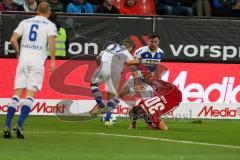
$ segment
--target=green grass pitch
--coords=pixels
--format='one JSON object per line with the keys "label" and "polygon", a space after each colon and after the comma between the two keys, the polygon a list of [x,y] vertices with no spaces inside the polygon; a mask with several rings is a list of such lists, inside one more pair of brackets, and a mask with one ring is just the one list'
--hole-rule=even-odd
{"label": "green grass pitch", "polygon": [[[6,139],[0,138],[0,160],[108,160],[195,160],[240,160],[240,121],[228,120],[203,120],[202,123],[194,123],[190,120],[170,120],[166,121],[169,127],[170,131],[164,131],[148,130],[142,121],[136,130],[128,130],[129,121],[119,121],[113,128],[106,128],[98,119],[88,122],[69,122],[61,121],[55,117],[38,117],[30,116],[25,123],[25,140],[16,139],[15,135],[10,139]],[[3,126],[5,116],[0,116],[0,121]]]}

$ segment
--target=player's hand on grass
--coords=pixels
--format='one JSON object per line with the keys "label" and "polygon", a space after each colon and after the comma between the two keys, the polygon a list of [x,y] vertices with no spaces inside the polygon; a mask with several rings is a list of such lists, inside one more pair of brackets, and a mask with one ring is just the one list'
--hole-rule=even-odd
{"label": "player's hand on grass", "polygon": [[136,129],[137,125],[136,127],[136,121],[132,121],[128,129]]}

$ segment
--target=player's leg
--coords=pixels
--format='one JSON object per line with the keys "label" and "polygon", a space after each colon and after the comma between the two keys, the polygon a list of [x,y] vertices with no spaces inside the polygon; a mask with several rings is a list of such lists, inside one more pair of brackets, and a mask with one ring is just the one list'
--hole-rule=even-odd
{"label": "player's leg", "polygon": [[26,92],[26,96],[24,100],[22,101],[22,105],[20,114],[17,124],[17,127],[18,125],[21,129],[23,126],[23,124],[25,120],[28,116],[30,112],[33,105],[34,99],[34,97],[36,93],[36,91],[31,90],[27,90]]}
{"label": "player's leg", "polygon": [[11,128],[11,124],[12,118],[13,118],[18,106],[20,99],[20,98],[22,94],[23,89],[17,89],[14,91],[14,95],[10,101],[8,105],[8,107],[6,119],[5,127],[10,128]]}
{"label": "player's leg", "polygon": [[92,94],[95,99],[97,104],[99,107],[103,106],[102,94],[101,93],[99,89],[99,85],[102,81],[101,76],[102,65],[98,67],[95,71],[91,79],[91,84],[90,82],[91,90]]}
{"label": "player's leg", "polygon": [[16,133],[18,138],[22,139],[24,138],[23,131],[23,125],[25,121],[29,115],[33,106],[34,101],[34,97],[37,92],[41,90],[44,77],[44,68],[42,67],[36,66],[38,67],[32,66],[28,66],[27,71],[27,79],[26,96],[24,100],[23,98],[22,105],[20,115],[15,128],[14,127],[14,132]]}
{"label": "player's leg", "polygon": [[14,85],[14,94],[8,105],[7,115],[6,118],[5,127],[3,133],[3,137],[6,138],[11,138],[11,134],[10,129],[11,131],[11,126],[12,120],[14,116],[16,111],[19,104],[20,99],[22,94],[23,89],[26,88],[26,80],[27,78],[25,70],[27,68],[25,67],[19,63],[16,70],[16,73]]}
{"label": "player's leg", "polygon": [[3,133],[3,137],[6,138],[11,138],[11,126],[12,120],[14,116],[16,111],[19,104],[20,98],[22,94],[23,89],[15,89],[14,94],[14,95],[10,101],[8,105],[7,114],[5,123],[5,127]]}
{"label": "player's leg", "polygon": [[17,122],[17,124],[14,129],[14,131],[17,135],[18,138],[20,138],[24,139],[23,132],[23,124],[28,116],[29,116],[29,114],[33,105],[34,100],[33,96],[34,97],[36,93],[36,91],[32,90],[27,90],[26,93],[26,98],[22,101],[22,105],[20,114],[19,118]]}
{"label": "player's leg", "polygon": [[106,111],[105,105],[102,98],[102,94],[99,89],[99,85],[105,81],[105,80],[109,79],[109,65],[105,63],[104,63],[96,69],[91,79],[91,84],[90,82],[91,87],[91,91],[93,96],[94,97],[97,104],[90,112],[90,114],[94,116],[100,114],[105,113]]}
{"label": "player's leg", "polygon": [[134,82],[132,80],[128,80],[124,85],[122,90],[121,90],[119,94],[114,97],[114,107],[116,108],[118,105],[120,101],[120,99],[124,98],[124,96],[130,93],[131,84],[132,86]]}
{"label": "player's leg", "polygon": [[119,100],[115,98],[116,96],[117,91],[120,78],[121,78],[121,71],[120,71],[116,69],[112,70],[115,71],[115,72],[110,75],[112,75],[111,78],[106,80],[107,88],[108,91],[107,96],[106,112],[105,121],[105,125],[108,126],[108,122],[110,125],[110,121],[109,123],[112,113],[112,112],[117,106],[119,102]]}
{"label": "player's leg", "polygon": [[115,95],[114,93],[109,92],[107,93],[107,97],[106,112],[105,121],[110,121],[110,120],[112,113],[112,112],[115,108],[115,103],[114,99]]}
{"label": "player's leg", "polygon": [[102,94],[99,89],[99,84],[97,83],[90,83],[91,87],[92,94],[95,99],[95,100],[97,104],[100,108],[104,108],[104,102],[103,104]]}
{"label": "player's leg", "polygon": [[130,88],[134,86],[134,79],[130,79],[125,83],[123,88],[118,95],[115,94],[118,87],[118,84],[120,79],[120,75],[117,76],[116,73],[108,82],[107,80],[108,90],[108,99],[105,120],[105,126],[109,121],[111,117],[112,113],[112,112],[118,105],[121,99],[126,95],[130,93]]}
{"label": "player's leg", "polygon": [[90,115],[95,116],[99,114],[102,114],[106,112],[106,108],[102,98],[102,94],[99,89],[99,84],[97,83],[91,83],[91,88],[92,94],[95,99],[96,103],[97,103],[90,112]]}

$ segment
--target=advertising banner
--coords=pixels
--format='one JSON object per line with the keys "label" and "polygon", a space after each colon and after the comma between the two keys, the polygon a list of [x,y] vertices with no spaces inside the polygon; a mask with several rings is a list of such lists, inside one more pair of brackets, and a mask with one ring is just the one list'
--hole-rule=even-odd
{"label": "advertising banner", "polygon": [[[179,107],[165,115],[162,116],[162,118],[169,119],[240,119],[240,104],[235,104],[205,103],[181,103]],[[71,100],[49,99],[36,99],[32,109],[30,115],[47,116],[55,116],[60,118],[63,116],[75,117],[79,117],[77,120],[82,120],[81,117],[87,117],[91,119],[89,112],[95,105],[97,103],[93,100]],[[129,110],[131,106],[130,104],[134,104],[134,102],[127,102],[121,101],[117,108],[113,110],[113,114],[119,117],[125,118],[129,117]],[[7,111],[7,105],[10,99],[8,98],[0,98],[0,114],[5,115]],[[16,115],[20,115],[20,110],[21,104],[17,109]],[[73,119],[71,120],[75,120],[77,119]]]}
{"label": "advertising banner", "polygon": [[[183,102],[206,103],[240,103],[240,91],[239,64],[218,64],[196,63],[183,63],[163,62],[162,64],[168,70],[163,74],[162,79],[173,83],[183,92]],[[42,90],[35,97],[39,99],[83,99],[85,100],[92,99],[92,95],[90,89],[90,79],[97,67],[95,61],[87,60],[56,60],[56,69],[52,75],[49,71],[49,61],[46,62],[45,76]],[[13,92],[15,73],[17,63],[17,59],[0,59],[1,76],[0,77],[0,98],[8,98],[12,96]],[[131,73],[126,65],[126,71],[123,72],[119,89],[121,89],[121,87],[130,76]],[[100,86],[100,90],[104,92],[105,88],[104,84]]]}
{"label": "advertising banner", "polygon": [[166,52],[166,61],[191,62],[204,62],[211,63],[215,62],[220,63],[240,63],[240,42],[238,29],[240,24],[240,20],[220,19],[183,18],[156,18],[156,32],[160,34],[161,38],[161,45],[162,49]]}
{"label": "advertising banner", "polygon": [[[182,91],[183,96],[183,100],[180,106],[181,109],[178,113],[178,109],[174,113],[183,115],[185,112],[195,118],[238,118],[240,97],[240,91],[239,64],[218,64],[196,63],[183,63],[163,62],[162,64],[168,70],[163,74],[162,79],[173,83]],[[77,102],[77,108],[87,107],[89,109],[95,105],[90,89],[90,79],[96,67],[97,67],[94,61],[86,60],[57,60],[56,63],[57,68],[55,72],[50,74],[49,69],[49,60],[46,64],[45,77],[42,90],[36,95],[36,99],[35,110],[39,109],[43,114],[45,106],[56,106],[61,101],[65,100],[65,99]],[[0,59],[1,76],[0,77],[0,95],[1,110],[1,114],[7,107],[2,107],[8,103],[5,98],[10,98],[13,94],[15,71],[17,64],[17,59]],[[120,84],[120,88],[124,84],[131,74],[128,68],[126,66],[126,71],[122,73],[122,78]],[[106,98],[105,84],[102,84],[99,89],[103,92],[103,98]],[[136,99],[129,96],[126,96],[122,101],[136,101]],[[121,109],[129,106],[123,103],[118,111],[122,114],[126,114],[121,112]],[[49,108],[45,110],[51,112],[46,115],[50,114],[54,107],[49,107]],[[57,107],[57,110],[61,111],[61,106],[59,110]]]}

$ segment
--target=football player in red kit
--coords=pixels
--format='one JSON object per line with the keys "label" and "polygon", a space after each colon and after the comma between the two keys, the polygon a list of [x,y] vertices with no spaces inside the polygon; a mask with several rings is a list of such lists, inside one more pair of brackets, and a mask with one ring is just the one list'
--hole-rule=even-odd
{"label": "football player in red kit", "polygon": [[151,74],[143,65],[139,65],[138,68],[140,68],[141,72],[143,76],[151,87],[154,89],[153,97],[144,99],[140,99],[136,104],[136,105],[132,107],[129,112],[131,120],[132,120],[130,127],[131,128],[136,128],[136,123],[137,119],[142,118],[144,118],[145,121],[148,127],[148,128],[153,129],[168,130],[168,128],[166,124],[161,120],[160,119],[161,116],[166,114],[175,109],[180,103],[182,99],[182,94],[180,90],[173,84],[160,80],[158,80],[153,76]]}

